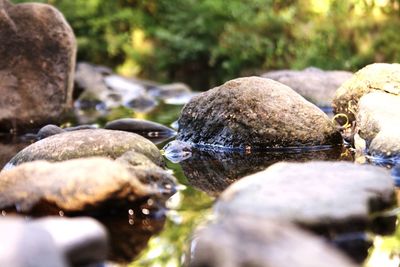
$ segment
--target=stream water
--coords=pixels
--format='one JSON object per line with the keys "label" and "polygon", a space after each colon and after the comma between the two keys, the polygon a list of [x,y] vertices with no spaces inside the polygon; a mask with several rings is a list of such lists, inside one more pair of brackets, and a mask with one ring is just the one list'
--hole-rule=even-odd
{"label": "stream water", "polygon": [[[151,210],[153,203],[149,202],[144,206],[139,207],[140,216],[133,216],[137,210],[124,208],[123,212],[100,214],[95,215],[102,223],[106,225],[110,233],[112,248],[110,257],[112,261],[108,262],[105,266],[183,266],[189,254],[190,250],[190,240],[194,229],[211,218],[211,208],[214,200],[225,188],[238,179],[250,174],[264,169],[275,162],[283,161],[338,160],[355,161],[354,155],[348,148],[338,148],[329,150],[283,153],[262,153],[240,154],[208,153],[193,151],[192,157],[179,163],[172,163],[166,159],[168,168],[173,171],[179,183],[178,192],[167,201],[167,211]],[[78,112],[80,121],[95,122],[101,127],[108,121],[127,117],[144,119],[161,123],[169,127],[177,120],[182,106],[160,103],[154,110],[148,113],[139,113],[127,108],[119,108],[105,114],[95,110],[88,112]],[[369,267],[398,267],[400,263],[400,228],[394,234],[388,237],[374,236],[374,245],[369,250],[369,256],[363,265]],[[26,136],[19,137],[4,135],[0,137],[0,164],[3,165],[16,153],[31,142]],[[160,149],[166,144],[162,143],[158,145]]]}

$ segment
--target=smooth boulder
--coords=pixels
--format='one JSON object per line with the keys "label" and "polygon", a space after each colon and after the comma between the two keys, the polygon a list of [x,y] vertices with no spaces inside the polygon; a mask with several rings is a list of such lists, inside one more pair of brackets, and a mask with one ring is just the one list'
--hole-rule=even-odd
{"label": "smooth boulder", "polygon": [[321,110],[288,87],[273,80],[257,77],[248,77],[235,79],[215,88],[194,97],[183,109],[179,121],[178,140],[188,142],[198,146],[209,146],[215,148],[221,147],[246,150],[245,149],[294,147],[306,147],[341,144],[342,139],[340,134],[327,116]]}
{"label": "smooth boulder", "polygon": [[0,244],[0,266],[27,267],[56,267],[79,266],[88,266],[92,264],[96,264],[105,260],[108,248],[107,235],[106,231],[102,225],[93,219],[89,218],[83,218],[71,219],[51,217],[37,220],[30,221],[17,217],[0,218],[0,233],[2,237],[2,241]]}
{"label": "smooth boulder", "polygon": [[359,109],[356,118],[357,128],[359,136],[365,140],[368,145],[367,152],[371,155],[375,157],[390,159],[394,159],[400,157],[400,95],[389,94],[384,92],[379,91],[364,95],[359,102]]}
{"label": "smooth boulder", "polygon": [[278,163],[273,165],[266,170],[244,178],[232,185],[222,193],[215,207],[216,214],[224,218],[229,218],[237,216],[251,216],[255,218],[264,218],[272,220],[282,220],[296,223],[304,227],[321,232],[331,231],[349,232],[365,230],[373,220],[372,213],[381,211],[394,205],[394,184],[392,178],[387,170],[373,166],[365,166],[344,162],[309,162],[307,163]]}
{"label": "smooth boulder", "polygon": [[47,213],[52,210],[57,214],[59,210],[65,213],[85,212],[100,209],[102,205],[113,201],[115,206],[118,202],[137,201],[150,197],[162,199],[166,195],[173,194],[174,179],[172,175],[158,167],[153,163],[147,163],[146,167],[131,165],[126,160],[116,161],[101,157],[89,157],[91,158],[76,159],[53,163],[42,161],[36,161],[22,164],[12,169],[0,172],[0,209],[14,209],[20,213],[42,212]]}
{"label": "smooth boulder", "polygon": [[215,222],[199,229],[194,235],[194,239],[189,267],[246,267],[250,266],[265,267],[284,267],[288,266],[307,267],[353,267],[357,266],[337,250],[327,244],[324,240],[314,236],[290,224],[278,221],[256,220],[249,218],[235,218],[235,219]]}
{"label": "smooth boulder", "polygon": [[65,132],[54,135],[41,140],[27,147],[14,156],[3,169],[8,169],[25,162],[35,161],[33,160],[61,161],[70,159],[94,156],[105,156],[113,159],[117,158],[129,150],[133,150],[146,156],[157,165],[163,165],[163,160],[159,150],[152,142],[136,134],[127,132],[101,129],[88,129],[84,130]]}
{"label": "smooth boulder", "polygon": [[32,128],[52,122],[58,122],[63,113],[72,107],[72,94],[74,70],[75,66],[76,41],[72,30],[61,13],[56,9],[49,5],[33,3],[19,4],[14,5],[7,0],[0,0],[0,91],[1,95],[0,102],[0,129],[4,130]]}
{"label": "smooth boulder", "polygon": [[287,70],[271,71],[264,74],[262,76],[282,83],[290,87],[311,102],[320,107],[330,107],[336,91],[339,87],[353,75],[351,72],[334,70],[336,71],[325,71],[314,67],[310,67],[300,71],[294,70]]}
{"label": "smooth boulder", "polygon": [[379,91],[395,95],[400,95],[400,64],[375,63],[368,65],[355,73],[353,77],[343,84],[336,92],[333,102],[334,113],[339,114],[345,114],[348,118],[350,124],[355,121],[359,108],[359,101],[361,97],[369,93]]}

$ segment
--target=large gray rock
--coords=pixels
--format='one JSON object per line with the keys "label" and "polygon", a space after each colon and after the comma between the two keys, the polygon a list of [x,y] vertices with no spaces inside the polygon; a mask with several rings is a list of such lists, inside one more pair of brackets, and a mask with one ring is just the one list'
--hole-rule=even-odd
{"label": "large gray rock", "polygon": [[127,132],[111,130],[97,129],[82,130],[60,133],[41,140],[27,147],[14,156],[5,167],[6,170],[22,163],[36,160],[61,161],[70,159],[94,156],[103,156],[115,159],[131,149],[144,155],[153,161],[156,165],[162,165],[163,160],[160,152],[156,146],[150,141],[136,134]]}
{"label": "large gray rock", "polygon": [[0,129],[7,130],[15,128],[34,127],[54,121],[58,121],[63,112],[72,107],[72,91],[76,49],[76,44],[73,32],[61,13],[50,5],[38,4],[23,4],[13,5],[7,0],[0,0],[0,95]]}
{"label": "large gray rock", "polygon": [[287,70],[271,71],[264,74],[262,76],[282,83],[290,87],[311,102],[320,107],[330,107],[336,91],[339,87],[353,75],[351,72],[343,71],[326,71],[316,68],[311,67],[300,71],[292,70]]}
{"label": "large gray rock", "polygon": [[359,136],[365,140],[368,145],[368,153],[375,157],[386,158],[395,158],[400,156],[400,95],[394,95],[379,91],[364,95],[359,102],[359,107],[356,119],[358,132]]}
{"label": "large gray rock", "polygon": [[392,178],[387,170],[372,166],[365,166],[342,162],[310,162],[308,163],[281,163],[275,164],[263,171],[247,177],[235,183],[222,193],[215,207],[216,213],[222,217],[249,216],[256,218],[266,218],[272,220],[280,220],[294,222],[311,229],[324,232],[330,229],[348,232],[365,230],[366,226],[372,222],[371,214],[394,205],[394,186]]}
{"label": "large gray rock", "polygon": [[224,147],[245,149],[262,148],[300,147],[342,144],[342,140],[340,135],[326,115],[314,105],[307,101],[289,87],[269,79],[257,77],[249,77],[232,80],[219,87],[214,88],[195,97],[185,106],[179,120],[179,131],[176,139],[202,146]]}
{"label": "large gray rock", "polygon": [[89,218],[70,219],[60,218],[49,218],[31,221],[27,221],[21,218],[14,218],[10,217],[0,219],[0,233],[2,237],[2,241],[0,244],[0,266],[27,267],[55,267],[78,266],[85,266],[106,260],[107,250],[107,234],[103,226],[94,220]]}
{"label": "large gray rock", "polygon": [[348,117],[350,123],[354,121],[357,113],[359,109],[358,106],[359,99],[364,95],[376,91],[380,91],[396,95],[400,95],[400,64],[375,63],[367,66],[355,73],[353,77],[342,85],[337,91],[333,103],[334,112],[337,114],[342,113]]}
{"label": "large gray rock", "polygon": [[195,267],[246,267],[250,266],[265,267],[284,267],[288,266],[307,267],[353,267],[357,266],[335,249],[331,247],[323,240],[297,228],[292,225],[280,222],[263,220],[254,220],[250,218],[236,218],[232,220],[219,221],[199,230],[195,233],[193,250],[191,260],[188,266]]}
{"label": "large gray rock", "polygon": [[[122,202],[140,201],[146,198],[163,199],[174,192],[174,177],[157,166],[149,160],[138,159],[144,164],[129,164],[135,162],[134,155],[124,155],[131,158],[130,162],[124,159],[116,161],[100,157],[77,159],[54,163],[43,161],[37,161],[26,163],[9,170],[0,172],[0,209],[15,210],[24,213],[33,213],[58,214],[59,210],[65,213],[87,212],[101,208],[103,204],[113,201],[115,205]],[[141,153],[137,155],[144,157]]]}

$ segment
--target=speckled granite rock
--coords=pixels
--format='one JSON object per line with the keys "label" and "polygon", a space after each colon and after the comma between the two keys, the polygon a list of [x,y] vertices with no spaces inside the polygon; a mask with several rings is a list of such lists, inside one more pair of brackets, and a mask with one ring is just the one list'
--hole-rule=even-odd
{"label": "speckled granite rock", "polygon": [[159,150],[152,142],[136,134],[127,132],[101,129],[89,129],[76,131],[65,132],[48,137],[33,144],[27,147],[14,156],[5,167],[6,170],[22,163],[37,160],[60,161],[71,159],[94,156],[103,156],[115,159],[125,153],[126,151],[133,150],[146,156],[157,165],[163,165],[163,160]]}
{"label": "speckled granite rock", "polygon": [[339,133],[326,115],[314,105],[310,103],[290,88],[284,85],[269,79],[257,77],[246,77],[232,80],[219,87],[214,88],[195,97],[183,108],[179,121],[179,131],[176,139],[201,146],[205,146],[246,149],[259,148],[299,147],[341,144],[342,140]]}

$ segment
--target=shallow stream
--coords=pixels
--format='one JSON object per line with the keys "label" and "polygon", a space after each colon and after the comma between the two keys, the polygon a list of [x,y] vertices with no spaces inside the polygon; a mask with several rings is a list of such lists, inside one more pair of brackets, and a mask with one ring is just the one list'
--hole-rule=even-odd
{"label": "shallow stream", "polygon": [[[353,161],[357,160],[351,150],[347,148],[337,148],[327,150],[300,152],[283,152],[237,153],[233,154],[221,153],[204,153],[193,151],[192,157],[179,163],[172,163],[166,159],[168,168],[173,171],[179,182],[178,192],[167,201],[167,210],[153,210],[151,200],[143,206],[114,211],[111,202],[110,209],[103,214],[94,214],[109,230],[113,247],[110,256],[112,260],[105,265],[108,266],[183,266],[190,254],[190,241],[194,229],[211,218],[211,208],[214,200],[225,188],[238,179],[250,174],[264,169],[275,162],[284,161],[337,160]],[[144,119],[161,123],[170,127],[178,118],[182,106],[162,103],[149,113],[139,113],[127,108],[119,108],[105,114],[96,110],[89,112],[78,111],[79,121],[84,121],[88,123],[97,123],[101,128],[108,121],[127,117]],[[372,238],[374,244],[368,251],[369,255],[363,266],[374,267],[389,267],[400,266],[400,227],[395,234],[385,237],[377,236]],[[0,139],[0,164],[3,165],[20,150],[31,142],[29,137],[2,135]],[[168,142],[157,145],[161,148]],[[143,214],[137,216],[137,210]],[[392,212],[397,216],[396,209]]]}

